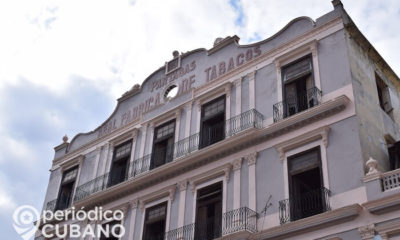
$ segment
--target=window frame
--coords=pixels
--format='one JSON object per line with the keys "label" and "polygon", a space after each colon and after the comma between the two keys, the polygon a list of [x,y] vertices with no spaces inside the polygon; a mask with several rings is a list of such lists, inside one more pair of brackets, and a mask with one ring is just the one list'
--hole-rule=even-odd
{"label": "window frame", "polygon": [[[151,148],[151,149],[150,170],[159,167],[168,163],[167,160],[167,155],[164,160],[164,164],[160,165],[161,166],[154,167],[155,149],[156,144],[160,142],[165,141],[168,139],[172,138],[172,149],[173,149],[172,153],[172,157],[171,161],[173,161],[174,155],[175,154],[174,147],[176,139],[175,140],[177,128],[177,119],[173,118],[153,128],[153,136]],[[157,131],[162,128],[169,125],[173,123],[173,132],[163,136],[161,138],[157,138]]]}
{"label": "window frame", "polygon": [[[56,206],[55,206],[54,210],[63,210],[67,209],[72,205],[76,189],[77,185],[77,181],[80,179],[78,177],[80,173],[80,163],[79,165],[75,165],[70,167],[66,169],[63,169],[62,174],[61,181],[59,185],[59,190],[58,190]],[[60,209],[59,208],[61,194],[63,186],[68,184],[73,181],[71,193],[69,197],[69,202],[66,208]],[[77,171],[74,180],[70,180],[65,183],[64,181],[63,183],[66,174],[75,170]]]}
{"label": "window frame", "polygon": [[223,113],[223,119],[224,129],[223,131],[224,135],[223,139],[222,139],[216,142],[222,141],[226,137],[225,134],[226,129],[227,113],[227,96],[224,92],[224,94],[220,95],[209,101],[201,104],[200,110],[199,115],[200,113],[199,140],[199,149],[216,144],[214,143],[203,146],[203,126],[204,122],[205,122],[219,115],[222,115],[222,113],[218,113],[213,115],[213,116],[206,118],[204,118],[205,112],[204,113],[205,108],[219,101],[223,100],[223,104],[224,108]]}
{"label": "window frame", "polygon": [[[136,142],[132,139],[128,139],[128,140],[121,142],[112,149],[113,153],[109,169],[109,178],[107,181],[107,186],[110,187],[119,184],[123,182],[129,177],[129,173],[130,161],[132,157],[132,147]],[[124,161],[124,158],[127,162],[125,168],[125,176],[124,178],[125,180],[114,184],[112,184],[111,174],[112,176],[113,167],[115,162]],[[116,155],[118,150],[129,143],[130,145],[129,150],[129,154],[126,155],[117,159],[117,157]]]}

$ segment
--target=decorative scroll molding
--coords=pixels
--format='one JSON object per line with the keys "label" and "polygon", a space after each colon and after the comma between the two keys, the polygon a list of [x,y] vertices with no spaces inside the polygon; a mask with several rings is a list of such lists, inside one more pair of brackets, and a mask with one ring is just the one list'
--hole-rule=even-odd
{"label": "decorative scroll molding", "polygon": [[187,180],[183,180],[185,181],[182,181],[177,184],[180,191],[185,191],[187,188]]}
{"label": "decorative scroll molding", "polygon": [[248,77],[249,81],[255,80],[255,77],[256,71],[253,71],[249,73],[246,75]]}
{"label": "decorative scroll molding", "polygon": [[228,163],[209,171],[200,174],[189,179],[189,184],[192,192],[194,195],[197,186],[202,183],[206,182],[220,176],[225,176],[226,182],[229,182],[230,178],[230,173],[232,169],[232,164]]}
{"label": "decorative scroll molding", "polygon": [[373,240],[375,235],[375,231],[374,224],[369,225],[365,226],[359,228],[359,231],[362,239],[365,240]]}
{"label": "decorative scroll molding", "polygon": [[245,157],[247,161],[248,166],[255,165],[257,160],[258,153],[257,152],[253,152],[255,153],[252,153],[246,156]]}
{"label": "decorative scroll molding", "polygon": [[242,161],[242,157],[241,157],[237,159],[232,162],[233,168],[234,171],[239,170],[241,169]]}
{"label": "decorative scroll molding", "polygon": [[139,201],[137,200],[139,199],[135,199],[131,201],[130,204],[131,209],[137,209]]}
{"label": "decorative scroll molding", "polygon": [[233,83],[235,86],[236,87],[240,86],[242,83],[242,77],[239,78],[233,81]]}
{"label": "decorative scroll molding", "polygon": [[328,145],[328,136],[330,129],[330,127],[326,126],[319,128],[298,136],[291,139],[278,144],[274,146],[278,152],[281,160],[282,162],[285,158],[285,153],[290,150],[306,144],[312,142],[316,140],[321,139],[325,147],[329,146]]}

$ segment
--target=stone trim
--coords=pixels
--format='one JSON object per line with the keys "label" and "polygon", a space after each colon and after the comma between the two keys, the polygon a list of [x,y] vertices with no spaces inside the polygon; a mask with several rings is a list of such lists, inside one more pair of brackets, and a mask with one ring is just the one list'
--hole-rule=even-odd
{"label": "stone trim", "polygon": [[239,170],[241,169],[242,161],[242,157],[241,157],[237,159],[232,162],[233,169],[234,171]]}
{"label": "stone trim", "polygon": [[361,237],[362,240],[373,240],[375,235],[375,233],[374,224],[370,224],[372,225],[363,226],[358,229],[360,233]]}
{"label": "stone trim", "polygon": [[229,182],[231,169],[232,169],[232,164],[228,163],[221,166],[210,171],[202,173],[196,176],[189,179],[189,184],[192,192],[194,195],[197,185],[201,184],[219,176],[224,175],[227,183]]}
{"label": "stone trim", "polygon": [[298,136],[287,141],[278,144],[274,146],[277,151],[278,151],[281,162],[285,160],[285,155],[287,151],[294,149],[301,146],[319,139],[322,139],[322,141],[325,147],[329,146],[328,145],[328,134],[330,130],[330,126],[326,126],[319,128]]}
{"label": "stone trim", "polygon": [[358,204],[354,204],[348,206],[309,217],[285,224],[278,226],[270,228],[255,234],[248,239],[252,240],[256,240],[273,239],[277,238],[281,239],[285,237],[293,236],[297,233],[311,232],[326,226],[345,222],[349,221],[353,219],[359,215],[363,208]]}
{"label": "stone trim", "polygon": [[391,195],[367,202],[362,204],[369,212],[379,215],[385,213],[389,211],[393,208],[398,207],[400,206],[400,193],[396,193]]}
{"label": "stone trim", "polygon": [[255,153],[252,153],[244,157],[247,161],[248,166],[255,165],[257,160],[258,152],[253,152]]}
{"label": "stone trim", "polygon": [[143,196],[139,198],[139,206],[142,211],[144,210],[146,204],[150,203],[156,200],[160,199],[164,197],[168,197],[171,202],[171,204],[174,200],[176,190],[176,186],[175,184],[170,186],[159,190]]}

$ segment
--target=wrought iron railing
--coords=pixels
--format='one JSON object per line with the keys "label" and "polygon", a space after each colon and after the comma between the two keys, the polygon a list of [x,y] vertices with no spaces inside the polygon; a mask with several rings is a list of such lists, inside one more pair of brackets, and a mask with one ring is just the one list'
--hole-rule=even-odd
{"label": "wrought iron railing", "polygon": [[282,102],[279,102],[273,105],[273,118],[274,122],[280,121],[285,118],[313,107],[321,103],[321,98],[322,92],[318,88],[314,87],[304,92],[297,93],[296,95],[290,97],[286,97]]}
{"label": "wrought iron railing", "polygon": [[230,211],[223,214],[222,223],[222,234],[225,235],[244,230],[247,231],[254,233],[257,231],[257,220],[258,216],[257,212],[254,211],[246,207],[241,207],[241,208]]}
{"label": "wrought iron railing", "polygon": [[103,190],[107,187],[109,179],[109,172],[105,174],[100,176],[96,178],[77,187],[74,198],[74,201],[78,201],[83,199],[99,191]]}
{"label": "wrought iron railing", "polygon": [[263,124],[264,116],[256,110],[255,109],[251,109],[241,114],[231,118],[226,121],[226,136],[231,136],[248,129],[253,128],[262,128]]}
{"label": "wrought iron railing", "polygon": [[391,189],[400,187],[400,168],[389,172],[383,173],[381,179],[382,183],[382,187],[383,191],[386,191]]}
{"label": "wrought iron railing", "polygon": [[151,154],[149,154],[137,159],[130,163],[129,170],[129,177],[135,177],[141,174],[150,170],[150,166]]}
{"label": "wrought iron railing", "polygon": [[189,154],[194,151],[198,150],[199,144],[199,133],[197,133],[190,136],[175,143],[175,158],[178,158],[186,155]]}
{"label": "wrought iron railing", "polygon": [[194,238],[194,224],[188,224],[190,225],[186,225],[177,229],[171,230],[165,233],[165,240],[193,240]]}
{"label": "wrought iron railing", "polygon": [[288,222],[297,220],[308,217],[325,212],[330,210],[329,198],[331,191],[323,187],[322,188],[316,189],[301,195],[297,195],[281,201],[279,201],[279,209],[280,223],[283,224]]}
{"label": "wrought iron railing", "polygon": [[[207,146],[243,131],[252,128],[262,128],[263,120],[263,115],[253,108],[239,115],[227,120],[216,126],[213,126],[208,133],[197,133],[177,142],[169,147],[172,147],[167,152],[165,156],[160,156],[164,158],[163,164],[167,163],[175,159],[189,154],[203,147]],[[111,186],[135,177],[152,169],[158,167],[156,163],[160,160],[157,155],[149,154],[133,161],[129,164],[129,168],[122,180],[119,178],[115,181],[110,177],[110,173],[107,173],[90,181],[78,186],[75,194],[74,201],[79,201],[99,191],[101,191]]]}

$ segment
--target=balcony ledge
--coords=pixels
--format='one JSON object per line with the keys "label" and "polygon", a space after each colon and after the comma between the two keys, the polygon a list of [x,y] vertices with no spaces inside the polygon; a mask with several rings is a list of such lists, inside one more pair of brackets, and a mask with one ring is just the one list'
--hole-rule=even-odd
{"label": "balcony ledge", "polygon": [[353,219],[358,216],[362,208],[359,204],[355,204],[337,209],[330,211],[306,218],[278,226],[265,230],[255,234],[249,239],[253,240],[270,239],[283,239],[296,234],[308,232],[340,222],[344,222],[349,221]]}
{"label": "balcony ledge", "polygon": [[394,210],[395,209],[400,209],[400,193],[396,193],[396,194],[391,195],[374,200],[362,204],[370,213],[377,214],[383,214]]}
{"label": "balcony ledge", "polygon": [[160,167],[144,173],[136,177],[91,195],[79,201],[73,202],[73,205],[78,208],[84,206],[89,207],[108,202],[122,197],[163,181],[179,174],[193,169],[226,156],[240,150],[247,148],[252,145],[257,144],[295,128],[326,117],[336,112],[343,110],[350,101],[347,96],[342,95],[333,99],[323,102],[319,105],[267,126],[261,129],[253,128],[248,129],[231,136],[219,142],[181,157]]}
{"label": "balcony ledge", "polygon": [[251,235],[255,234],[247,230],[241,230],[239,231],[238,231],[224,235],[221,237],[214,240],[226,240],[245,239],[249,239]]}

